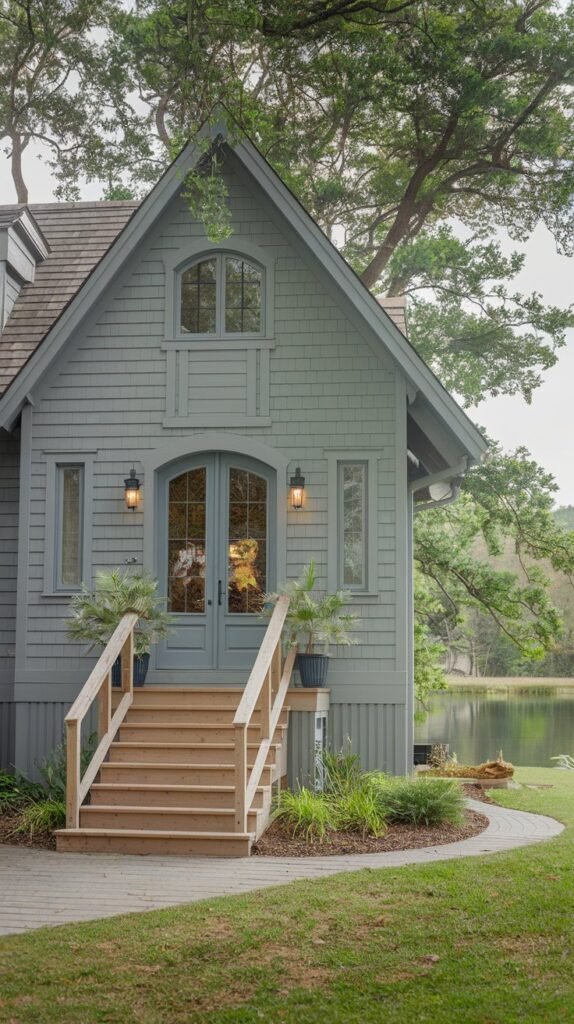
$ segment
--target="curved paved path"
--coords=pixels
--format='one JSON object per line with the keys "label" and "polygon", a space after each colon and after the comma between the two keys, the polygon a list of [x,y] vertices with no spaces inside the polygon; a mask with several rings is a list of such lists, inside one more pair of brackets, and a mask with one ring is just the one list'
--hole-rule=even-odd
{"label": "curved paved path", "polygon": [[64,854],[20,847],[0,846],[0,934],[12,934],[48,925],[91,920],[131,912],[139,912],[280,885],[299,879],[316,879],[341,872],[419,864],[494,853],[547,840],[561,833],[565,826],[551,818],[468,800],[469,807],[489,816],[490,824],[481,835],[457,843],[411,850],[359,855],[302,858],[270,858],[258,857],[236,860],[139,856]]}

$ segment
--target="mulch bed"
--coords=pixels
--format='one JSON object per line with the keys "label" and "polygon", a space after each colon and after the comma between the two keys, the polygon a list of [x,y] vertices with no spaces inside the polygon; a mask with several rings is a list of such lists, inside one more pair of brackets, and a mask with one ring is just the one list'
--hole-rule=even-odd
{"label": "mulch bed", "polygon": [[[303,837],[291,837],[279,822],[273,824],[252,848],[252,853],[257,856],[295,857],[324,856],[391,851],[441,845],[466,839],[481,833],[488,826],[488,819],[483,815],[467,809],[462,827],[447,825],[428,827],[413,827],[405,824],[391,825],[381,838],[365,837],[351,833],[332,833],[321,843],[307,843]],[[56,846],[55,836],[51,833],[31,835],[14,831],[18,823],[18,814],[0,814],[0,844],[55,850]],[[465,796],[489,804],[495,803],[481,787],[473,785],[463,785]]]}
{"label": "mulch bed", "polygon": [[257,856],[286,857],[306,857],[396,851],[448,844],[472,837],[483,832],[488,825],[488,817],[467,809],[464,818],[464,824],[460,827],[447,824],[439,826],[425,827],[413,827],[406,824],[391,825],[381,838],[363,837],[358,834],[337,832],[328,834],[323,842],[307,843],[304,837],[291,837],[280,823],[275,821],[252,848],[252,853]]}
{"label": "mulch bed", "polygon": [[52,850],[56,850],[56,841],[55,836],[51,833],[37,834],[31,837],[29,833],[16,833],[14,831],[18,824],[19,818],[17,814],[10,814],[6,813],[0,816],[0,844],[22,846],[32,848],[40,848]]}

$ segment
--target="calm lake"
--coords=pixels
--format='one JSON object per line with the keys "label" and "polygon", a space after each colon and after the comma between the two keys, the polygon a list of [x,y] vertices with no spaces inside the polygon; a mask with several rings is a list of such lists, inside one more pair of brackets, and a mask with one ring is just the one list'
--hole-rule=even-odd
{"label": "calm lake", "polygon": [[496,757],[501,748],[506,759],[518,766],[534,766],[553,767],[550,757],[563,753],[574,755],[574,689],[556,689],[549,691],[525,692],[438,692],[429,699],[429,713],[423,721],[417,722],[415,729],[415,743],[447,742],[450,746],[450,753],[456,752],[459,762],[474,764]]}

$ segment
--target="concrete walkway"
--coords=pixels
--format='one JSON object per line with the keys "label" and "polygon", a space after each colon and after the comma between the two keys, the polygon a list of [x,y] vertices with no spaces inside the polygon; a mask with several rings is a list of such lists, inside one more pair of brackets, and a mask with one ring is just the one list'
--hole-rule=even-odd
{"label": "concrete walkway", "polygon": [[372,854],[307,858],[273,858],[255,857],[237,860],[138,856],[66,854],[20,847],[0,846],[0,934],[13,934],[45,926],[103,918],[125,913],[145,911],[280,885],[299,879],[317,879],[341,872],[419,864],[494,853],[547,840],[561,833],[564,826],[551,818],[472,801],[467,802],[472,809],[488,815],[491,824],[477,837],[442,846]]}

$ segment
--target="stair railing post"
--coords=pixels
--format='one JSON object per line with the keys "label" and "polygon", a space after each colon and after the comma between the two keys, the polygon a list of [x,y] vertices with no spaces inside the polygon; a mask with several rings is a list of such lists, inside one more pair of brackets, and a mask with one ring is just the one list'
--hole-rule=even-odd
{"label": "stair railing post", "polygon": [[270,665],[265,675],[262,689],[261,712],[261,739],[271,739],[272,696],[272,665]]}
{"label": "stair railing post", "polygon": [[100,740],[106,735],[110,727],[111,717],[111,670],[104,680],[100,689],[99,698],[99,711],[98,736]]}
{"label": "stair railing post", "polygon": [[66,828],[76,830],[79,826],[79,798],[80,776],[80,754],[81,750],[80,737],[80,723],[76,720],[66,722]]}
{"label": "stair railing post", "polygon": [[278,692],[282,674],[282,654],[281,641],[279,641],[273,654],[271,666],[272,676],[272,703],[273,703]]}
{"label": "stair railing post", "polygon": [[235,831],[245,833],[247,829],[247,812],[246,801],[247,779],[247,727],[244,723],[235,725],[234,734],[235,760],[235,770],[234,774],[235,786]]}
{"label": "stair railing post", "polygon": [[126,639],[121,652],[121,689],[123,693],[133,693],[133,672],[134,650],[134,645],[133,628]]}

